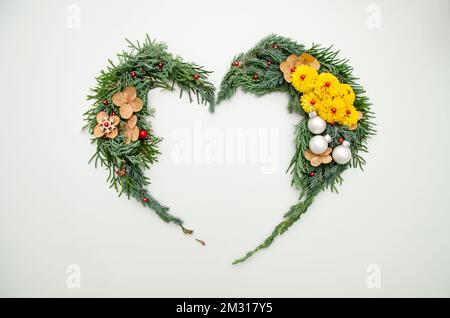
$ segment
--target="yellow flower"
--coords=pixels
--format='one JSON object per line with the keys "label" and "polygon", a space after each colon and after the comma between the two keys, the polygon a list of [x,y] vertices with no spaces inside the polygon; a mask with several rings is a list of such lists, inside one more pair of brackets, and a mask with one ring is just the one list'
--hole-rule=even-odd
{"label": "yellow flower", "polygon": [[356,124],[357,124],[359,118],[359,114],[356,109],[353,105],[349,106],[346,106],[344,112],[342,116],[342,119],[338,122],[341,124],[346,126],[351,127]]}
{"label": "yellow flower", "polygon": [[355,100],[355,94],[352,88],[349,84],[340,84],[339,87],[339,94],[344,101],[346,105],[351,106],[352,106]]}
{"label": "yellow flower", "polygon": [[319,105],[320,101],[317,97],[313,92],[310,92],[306,94],[301,95],[300,102],[303,109],[306,113],[309,113],[315,110],[320,107]]}
{"label": "yellow flower", "polygon": [[335,76],[330,73],[321,73],[317,78],[314,89],[316,94],[326,100],[326,96],[333,97],[338,96],[339,94],[339,88],[340,84],[338,80]]}
{"label": "yellow flower", "polygon": [[313,90],[318,74],[316,70],[310,66],[306,65],[300,65],[298,68],[297,66],[295,70],[291,75],[292,86],[300,92],[303,93],[307,93]]}
{"label": "yellow flower", "polygon": [[345,104],[343,100],[339,98],[329,99],[323,100],[320,105],[317,109],[318,115],[322,118],[327,122],[332,124],[339,123],[344,119],[346,108]]}

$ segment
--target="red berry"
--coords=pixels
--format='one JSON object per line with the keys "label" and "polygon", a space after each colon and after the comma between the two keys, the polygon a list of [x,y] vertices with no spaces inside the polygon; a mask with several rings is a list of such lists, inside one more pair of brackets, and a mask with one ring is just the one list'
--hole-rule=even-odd
{"label": "red berry", "polygon": [[326,82],[325,85],[326,87],[330,87],[331,83],[330,82]]}
{"label": "red berry", "polygon": [[102,102],[102,104],[106,106],[107,105],[109,104],[108,100],[104,99]]}
{"label": "red berry", "polygon": [[115,116],[116,114],[117,113],[113,112],[112,111],[111,116]]}
{"label": "red berry", "polygon": [[342,144],[344,140],[343,138],[339,138],[338,141],[341,145]]}
{"label": "red berry", "polygon": [[237,60],[233,62],[233,66],[238,67],[240,67],[240,61]]}
{"label": "red berry", "polygon": [[306,77],[303,73],[300,77],[301,80],[304,80]]}
{"label": "red berry", "polygon": [[351,110],[347,110],[346,113],[348,115],[352,114],[351,113]]}
{"label": "red berry", "polygon": [[108,126],[109,128],[109,124],[106,120],[103,124],[103,126],[107,128]]}
{"label": "red berry", "polygon": [[146,139],[148,135],[148,132],[146,130],[142,129],[139,131],[139,139]]}
{"label": "red berry", "polygon": [[311,105],[315,105],[316,101],[315,103],[315,100],[311,100],[310,103]]}
{"label": "red berry", "polygon": [[315,172],[310,172],[309,175],[310,177],[314,177],[315,176]]}
{"label": "red berry", "polygon": [[267,62],[267,66],[271,66],[272,65],[272,61],[268,60]]}
{"label": "red berry", "polygon": [[295,72],[296,68],[295,67],[291,67],[290,70],[291,73]]}
{"label": "red berry", "polygon": [[164,65],[161,61],[158,65],[159,69],[162,70],[162,69],[164,66]]}
{"label": "red berry", "polygon": [[331,108],[331,111],[333,114],[336,113],[337,109],[336,111],[336,108]]}
{"label": "red berry", "polygon": [[258,80],[259,78],[260,77],[256,74],[253,75],[253,80]]}
{"label": "red berry", "polygon": [[272,48],[277,49],[279,48],[278,44],[274,43],[272,46]]}
{"label": "red berry", "polygon": [[200,74],[196,73],[194,75],[194,80],[198,81],[197,80],[199,79],[199,75]]}
{"label": "red berry", "polygon": [[148,203],[149,199],[146,197],[144,197],[143,200],[144,203]]}
{"label": "red berry", "polygon": [[137,73],[134,71],[133,70],[130,74],[132,78],[136,78],[137,77]]}

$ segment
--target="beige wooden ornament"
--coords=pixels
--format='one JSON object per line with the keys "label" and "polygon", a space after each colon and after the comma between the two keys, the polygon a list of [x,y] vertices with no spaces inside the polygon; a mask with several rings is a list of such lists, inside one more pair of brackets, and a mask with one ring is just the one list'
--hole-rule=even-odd
{"label": "beige wooden ornament", "polygon": [[320,67],[320,63],[318,60],[308,53],[305,52],[300,55],[297,61],[295,66],[298,67],[301,65],[307,65],[313,68],[317,71],[318,71]]}
{"label": "beige wooden ornament", "polygon": [[312,166],[317,167],[321,165],[322,164],[327,164],[331,162],[332,160],[332,156],[330,155],[332,151],[332,148],[328,147],[326,151],[318,155],[313,153],[309,150],[304,151],[304,157],[310,162]]}
{"label": "beige wooden ornament", "polygon": [[93,133],[95,137],[99,138],[105,136],[108,138],[112,139],[116,137],[118,135],[118,131],[117,127],[120,122],[120,118],[117,116],[109,116],[106,112],[102,111],[103,112],[99,112],[96,116],[97,124],[94,128]]}
{"label": "beige wooden ornament", "polygon": [[115,93],[112,97],[112,100],[115,105],[119,107],[119,111],[120,115],[123,119],[127,119],[131,118],[134,112],[139,112],[143,107],[143,102],[137,95],[136,89],[132,86],[127,86],[123,91]]}
{"label": "beige wooden ornament", "polygon": [[133,116],[129,118],[127,122],[124,126],[124,132],[123,130],[124,138],[124,142],[125,144],[129,144],[130,142],[138,140],[139,136],[139,128],[136,126],[137,122],[137,117],[138,116],[134,115]]}
{"label": "beige wooden ornament", "polygon": [[280,63],[280,69],[282,72],[285,80],[289,83],[291,83],[291,75],[295,70],[295,68],[301,65],[307,65],[317,70],[320,68],[320,62],[311,55],[307,53],[303,53],[299,56],[293,54],[289,55],[285,62]]}

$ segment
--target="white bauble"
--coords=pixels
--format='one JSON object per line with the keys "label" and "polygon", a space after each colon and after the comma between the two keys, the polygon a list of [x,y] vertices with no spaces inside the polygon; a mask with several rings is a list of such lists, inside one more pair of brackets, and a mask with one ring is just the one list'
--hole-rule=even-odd
{"label": "white bauble", "polygon": [[319,135],[313,136],[309,142],[309,149],[312,153],[317,154],[321,154],[327,150],[328,146],[328,144],[331,140],[330,136],[328,135],[324,136]]}
{"label": "white bauble", "polygon": [[335,162],[339,164],[344,164],[348,163],[351,159],[351,155],[350,144],[348,141],[344,141],[342,144],[334,148],[332,153],[332,157]]}
{"label": "white bauble", "polygon": [[317,116],[316,112],[312,112],[310,113],[309,114],[309,119],[307,125],[309,131],[314,134],[320,134],[324,132],[326,128],[326,123],[321,117]]}

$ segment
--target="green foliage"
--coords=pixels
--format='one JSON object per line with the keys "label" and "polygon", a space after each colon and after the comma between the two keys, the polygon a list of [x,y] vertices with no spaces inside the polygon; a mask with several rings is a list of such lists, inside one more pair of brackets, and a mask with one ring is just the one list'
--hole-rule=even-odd
{"label": "green foliage", "polygon": [[[342,172],[350,167],[358,167],[362,169],[365,162],[360,153],[367,152],[367,141],[371,135],[375,134],[373,119],[374,115],[370,108],[371,104],[366,96],[363,88],[356,82],[357,78],[352,75],[353,68],[348,65],[348,60],[337,58],[338,52],[328,48],[323,48],[318,45],[314,45],[307,51],[304,46],[284,37],[271,35],[262,40],[254,47],[246,53],[240,53],[234,58],[230,68],[222,81],[218,95],[217,104],[232,97],[238,88],[260,96],[273,92],[284,92],[289,95],[288,110],[304,115],[297,127],[295,139],[296,151],[288,170],[293,174],[292,185],[300,191],[299,202],[291,207],[282,220],[265,241],[241,258],[234,261],[233,264],[241,263],[258,251],[271,245],[275,238],[284,233],[291,225],[295,223],[313,202],[315,197],[323,190],[330,188],[332,192],[337,192],[337,186],[342,183]],[[334,162],[316,167],[312,167],[309,161],[304,158],[304,151],[308,149],[309,140],[312,136],[307,127],[307,117],[299,103],[300,95],[290,84],[285,81],[278,66],[291,54],[299,55],[306,51],[322,63],[319,72],[329,72],[333,74],[343,83],[347,83],[352,86],[356,96],[355,105],[356,109],[363,112],[364,116],[355,131],[351,131],[341,125],[327,125],[326,133],[333,139],[329,146],[333,148],[338,145],[337,139],[343,138],[351,143],[352,161],[344,165],[339,165]],[[311,171],[315,173],[314,177],[308,176]],[[237,60],[240,64],[234,64]]]}
{"label": "green foliage", "polygon": [[[135,44],[127,40],[131,51],[118,54],[118,62],[116,66],[110,59],[108,68],[101,72],[97,79],[97,86],[92,89],[93,94],[88,97],[93,103],[89,110],[84,114],[86,123],[85,127],[91,134],[96,124],[96,115],[101,111],[119,114],[119,108],[112,103],[112,96],[127,86],[135,86],[137,94],[144,102],[144,106],[142,110],[136,113],[138,119],[137,126],[148,131],[148,138],[144,140],[139,140],[126,145],[121,132],[115,139],[101,138],[95,138],[91,141],[96,144],[97,148],[90,162],[105,168],[109,171],[108,182],[120,195],[124,194],[137,200],[157,213],[162,220],[180,225],[182,228],[182,220],[168,213],[168,208],[162,205],[147,192],[146,187],[150,182],[144,173],[157,159],[159,153],[158,144],[162,139],[154,135],[147,117],[153,115],[154,110],[149,106],[148,93],[151,89],[158,88],[173,91],[176,85],[180,91],[180,98],[185,92],[188,96],[191,103],[195,100],[200,104],[209,104],[209,110],[213,113],[215,102],[215,88],[207,79],[210,72],[195,64],[185,62],[179,57],[175,57],[167,51],[166,45],[152,40],[147,36],[144,42]],[[122,131],[126,121],[121,121],[118,131]],[[124,175],[117,174],[120,169],[126,170]],[[198,80],[194,79],[194,74],[198,74]],[[131,76],[132,71],[136,73],[136,77]],[[108,105],[103,104],[104,100],[108,101]],[[148,201],[144,202],[145,197]]]}

